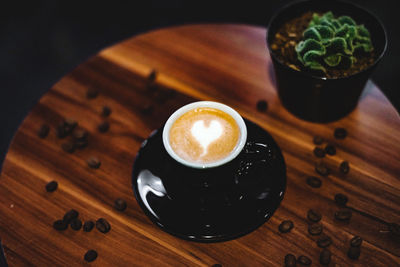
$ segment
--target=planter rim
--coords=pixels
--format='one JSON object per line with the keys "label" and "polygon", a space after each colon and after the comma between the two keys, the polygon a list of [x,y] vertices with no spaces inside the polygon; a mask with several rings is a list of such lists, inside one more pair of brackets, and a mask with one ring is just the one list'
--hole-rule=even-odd
{"label": "planter rim", "polygon": [[384,38],[384,45],[382,51],[379,55],[370,66],[366,68],[361,71],[355,73],[344,77],[330,78],[323,76],[317,76],[305,71],[298,71],[291,68],[284,63],[275,55],[270,46],[269,37],[270,30],[272,23],[274,23],[276,19],[281,13],[290,8],[296,5],[299,5],[310,2],[320,2],[315,0],[296,0],[285,5],[278,9],[269,21],[267,28],[267,34],[266,36],[267,46],[270,56],[274,58],[278,62],[286,68],[290,70],[305,76],[324,81],[327,80],[337,80],[346,79],[367,71],[375,67],[382,58],[386,52],[388,44],[387,32],[381,20],[377,16],[367,9],[356,4],[352,3],[348,1],[338,0],[333,0],[329,2],[329,4],[340,3],[346,4],[351,6],[356,9],[359,9],[366,13],[375,19],[380,26],[383,32]]}

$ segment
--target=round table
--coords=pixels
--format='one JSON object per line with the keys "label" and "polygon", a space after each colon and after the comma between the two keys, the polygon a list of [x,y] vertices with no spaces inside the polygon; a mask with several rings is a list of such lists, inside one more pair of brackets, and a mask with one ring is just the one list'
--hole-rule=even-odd
{"label": "round table", "polygon": [[[283,266],[285,254],[304,255],[318,263],[321,250],[315,242],[319,237],[308,234],[307,210],[314,209],[322,214],[323,233],[333,239],[328,249],[332,252],[332,262],[344,266],[354,265],[393,266],[400,263],[400,241],[389,229],[389,223],[400,223],[400,118],[392,105],[372,82],[368,83],[357,108],[346,118],[327,124],[310,123],[296,118],[283,108],[277,96],[271,63],[265,43],[266,29],[247,25],[204,24],[166,28],[139,35],[106,49],[79,66],[54,85],[37,103],[18,129],[7,153],[0,179],[0,235],[9,266],[30,265],[74,265],[84,263],[84,254],[91,249],[98,251],[98,257],[92,264],[98,266],[209,266],[216,264],[227,266]],[[181,240],[162,231],[145,216],[133,195],[131,181],[132,165],[141,144],[153,130],[161,127],[172,112],[183,105],[198,100],[212,100],[225,103],[236,109],[241,115],[266,129],[281,147],[287,166],[287,187],[284,199],[271,219],[252,233],[231,241],[207,244]],[[66,140],[57,138],[55,128],[66,118],[73,118],[89,133],[88,146],[68,154],[61,147]],[[71,209],[76,209],[83,221],[104,218],[111,224],[111,231],[104,235],[95,229],[90,232],[53,229],[53,223]],[[313,138],[317,134],[336,146],[336,155],[318,158],[313,155]],[[349,197],[347,208],[353,212],[349,222],[336,221],[333,214],[341,208],[335,204],[334,197],[339,192]],[[320,177],[323,185],[319,188],[312,188],[306,182],[308,175],[319,176],[314,172],[315,164],[322,161],[332,170],[328,177]],[[346,257],[350,239],[356,234],[364,239],[359,260],[352,260]],[[292,220],[295,227],[288,233],[279,233],[278,226],[284,220]],[[126,199],[128,207],[123,213],[114,209],[114,201],[118,198]],[[338,126],[348,130],[348,136],[342,140],[334,139],[333,132]],[[50,126],[50,134],[45,138],[38,138],[37,131],[44,122]],[[99,169],[90,168],[85,161],[94,155],[102,162]],[[341,175],[338,167],[343,160],[350,162],[350,173]],[[58,189],[51,193],[45,190],[46,183],[53,180],[58,181]],[[98,125],[104,121],[110,122],[110,129],[104,133],[98,132]],[[268,101],[267,111],[260,111],[256,108],[258,100]],[[108,117],[101,117],[102,106],[109,106],[113,113]],[[157,74],[154,83],[149,82],[148,76],[155,69]]]}

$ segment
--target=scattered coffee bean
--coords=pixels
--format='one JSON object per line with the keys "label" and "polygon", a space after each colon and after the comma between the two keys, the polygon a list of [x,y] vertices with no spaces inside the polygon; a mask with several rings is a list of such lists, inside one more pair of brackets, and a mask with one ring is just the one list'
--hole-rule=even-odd
{"label": "scattered coffee bean", "polygon": [[323,149],[319,147],[315,147],[313,151],[314,155],[319,158],[323,158],[325,155],[325,150],[323,150]]}
{"label": "scattered coffee bean", "polygon": [[293,222],[289,220],[285,220],[287,221],[284,221],[280,224],[278,228],[280,232],[285,233],[289,232],[294,226]]}
{"label": "scattered coffee bean", "polygon": [[324,235],[320,237],[317,241],[317,245],[322,248],[325,248],[331,245],[332,241],[332,239],[328,236]]}
{"label": "scattered coffee bean", "polygon": [[126,201],[120,198],[116,199],[114,204],[114,208],[119,211],[123,211],[127,208],[127,204]]}
{"label": "scattered coffee bean", "polygon": [[315,137],[314,135],[313,142],[313,143],[317,145],[321,145],[324,141],[324,140],[321,136],[317,135]]}
{"label": "scattered coffee bean", "polygon": [[53,223],[53,228],[59,231],[62,231],[67,229],[68,228],[68,224],[62,220],[58,220]]}
{"label": "scattered coffee bean", "polygon": [[72,131],[78,124],[78,123],[75,119],[69,118],[67,118],[66,120],[65,118],[64,125],[65,123],[64,127],[68,128],[68,131],[69,129],[72,133]]}
{"label": "scattered coffee bean", "polygon": [[81,220],[80,220],[77,218],[76,218],[72,220],[70,224],[71,228],[76,231],[80,230],[82,226],[82,224]]}
{"label": "scattered coffee bean", "polygon": [[103,218],[101,218],[96,221],[96,227],[98,230],[99,231],[103,233],[106,233],[110,231],[111,227],[107,220]]}
{"label": "scattered coffee bean", "polygon": [[81,149],[85,148],[88,144],[88,140],[86,139],[82,140],[76,140],[74,144],[75,144],[75,147]]}
{"label": "scattered coffee bean", "polygon": [[347,135],[347,130],[343,128],[336,128],[334,131],[334,137],[338,139],[344,139]]}
{"label": "scattered coffee bean", "polygon": [[347,256],[351,259],[355,260],[359,258],[361,251],[360,247],[353,247],[351,245],[347,253]]}
{"label": "scattered coffee bean", "polygon": [[312,264],[312,260],[309,257],[302,255],[297,258],[297,262],[302,265],[306,265],[307,266]]}
{"label": "scattered coffee bean", "polygon": [[220,264],[213,264],[212,267],[222,267],[222,265]]}
{"label": "scattered coffee bean", "polygon": [[326,154],[331,155],[335,155],[336,153],[336,149],[334,145],[330,144],[329,144],[325,146],[325,150]]}
{"label": "scattered coffee bean", "polygon": [[112,109],[107,106],[103,106],[101,114],[103,117],[108,117],[111,113],[112,111],[110,110]]}
{"label": "scattered coffee bean", "polygon": [[58,125],[56,129],[56,133],[57,137],[61,139],[66,137],[68,134],[67,130],[64,125],[64,123],[62,123]]}
{"label": "scattered coffee bean", "polygon": [[292,254],[287,254],[285,257],[285,267],[295,267],[296,265],[296,257]]}
{"label": "scattered coffee bean", "polygon": [[309,176],[306,181],[308,185],[314,188],[318,188],[321,187],[322,183],[322,181],[318,178],[313,176]]}
{"label": "scattered coffee bean", "polygon": [[323,249],[320,254],[320,264],[323,265],[329,265],[329,264],[331,260],[331,252],[327,249]]}
{"label": "scattered coffee bean", "polygon": [[322,233],[323,229],[323,227],[321,223],[315,223],[308,226],[308,232],[312,235],[320,235]]}
{"label": "scattered coffee bean", "polygon": [[65,214],[63,218],[63,221],[67,223],[67,224],[71,223],[74,219],[78,218],[79,214],[79,212],[73,209],[72,209],[65,213]]}
{"label": "scattered coffee bean", "polygon": [[86,93],[86,97],[89,99],[93,99],[97,97],[99,93],[99,91],[98,90],[93,88],[89,88]]}
{"label": "scattered coffee bean", "polygon": [[330,170],[329,169],[325,164],[321,162],[322,163],[317,163],[315,167],[315,171],[322,176],[324,176],[324,177],[329,175],[330,174]]}
{"label": "scattered coffee bean", "polygon": [[87,163],[90,168],[97,169],[101,166],[101,164],[100,160],[96,157],[90,157],[87,161]]}
{"label": "scattered coffee bean", "polygon": [[264,112],[268,109],[268,105],[267,101],[263,100],[259,100],[257,103],[257,110],[262,111],[260,112]]}
{"label": "scattered coffee bean", "polygon": [[343,161],[343,163],[342,161],[339,167],[341,173],[346,174],[348,173],[350,169],[349,164],[347,161]]}
{"label": "scattered coffee bean", "polygon": [[47,192],[54,192],[58,187],[58,183],[55,181],[50,181],[52,182],[47,183],[45,187]]}
{"label": "scattered coffee bean", "polygon": [[107,132],[109,130],[110,124],[106,121],[102,122],[102,123],[98,125],[98,130],[103,133]]}
{"label": "scattered coffee bean", "polygon": [[147,78],[149,80],[147,81],[154,82],[156,80],[157,74],[156,70],[152,70],[149,74]]}
{"label": "scattered coffee bean", "polygon": [[400,237],[400,225],[396,223],[390,223],[389,226],[389,231],[393,234],[398,237]]}
{"label": "scattered coffee bean", "polygon": [[45,124],[42,124],[37,133],[40,138],[46,138],[48,136],[50,129],[49,125]]}
{"label": "scattered coffee bean", "polygon": [[88,136],[88,132],[85,129],[81,128],[77,128],[73,131],[72,135],[75,140],[86,140]]}
{"label": "scattered coffee bean", "polygon": [[363,239],[359,236],[354,236],[350,241],[350,246],[355,247],[360,247],[363,241]]}
{"label": "scattered coffee bean", "polygon": [[94,250],[88,250],[85,254],[84,256],[84,260],[88,262],[90,262],[94,261],[97,257],[98,255],[96,251]]}
{"label": "scattered coffee bean", "polygon": [[68,153],[73,153],[75,150],[75,143],[71,141],[67,141],[63,143],[62,144],[61,146],[64,151]]}
{"label": "scattered coffee bean", "polygon": [[352,216],[352,212],[349,210],[342,210],[335,212],[334,216],[336,220],[343,221],[348,221],[350,220]]}
{"label": "scattered coffee bean", "polygon": [[322,216],[319,212],[313,209],[310,209],[307,214],[307,217],[310,221],[315,222],[319,222],[321,220]]}
{"label": "scattered coffee bean", "polygon": [[339,193],[337,195],[336,193],[334,199],[336,204],[340,206],[344,206],[346,205],[348,201],[348,197],[346,195]]}
{"label": "scattered coffee bean", "polygon": [[83,225],[83,231],[85,232],[89,232],[93,229],[94,225],[95,225],[93,221],[89,220],[91,221],[85,221],[85,223]]}

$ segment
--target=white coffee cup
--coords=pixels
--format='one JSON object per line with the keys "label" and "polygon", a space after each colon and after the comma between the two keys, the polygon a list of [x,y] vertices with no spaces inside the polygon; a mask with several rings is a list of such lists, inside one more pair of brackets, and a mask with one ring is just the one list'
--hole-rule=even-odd
{"label": "white coffee cup", "polygon": [[[164,146],[169,155],[178,162],[184,165],[192,168],[203,169],[217,167],[227,163],[236,158],[243,148],[246,142],[247,138],[247,130],[246,125],[242,117],[235,110],[228,106],[224,104],[216,102],[210,101],[199,101],[184,106],[175,111],[168,119],[164,126],[162,137]],[[189,111],[197,108],[210,108],[219,110],[229,115],[233,118],[237,125],[239,130],[239,137],[235,147],[233,149],[227,156],[219,160],[212,162],[206,163],[196,162],[192,162],[184,159],[175,152],[172,147],[170,143],[170,132],[171,128],[176,120]]]}

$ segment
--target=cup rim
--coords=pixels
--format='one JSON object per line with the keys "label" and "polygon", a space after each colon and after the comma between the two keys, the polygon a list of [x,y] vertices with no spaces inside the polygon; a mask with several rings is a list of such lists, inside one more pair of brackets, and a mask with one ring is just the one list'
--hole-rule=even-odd
{"label": "cup rim", "polygon": [[[237,157],[242,150],[246,142],[247,138],[247,128],[245,123],[243,119],[239,113],[230,107],[224,104],[218,102],[210,101],[197,101],[183,106],[177,110],[169,117],[164,126],[162,136],[163,143],[164,147],[169,155],[175,160],[180,163],[184,165],[192,168],[201,169],[212,168],[220,166],[232,160]],[[185,160],[178,156],[172,148],[169,142],[169,135],[170,129],[174,122],[185,113],[196,108],[200,108],[203,107],[208,107],[217,109],[222,111],[230,115],[235,120],[238,125],[240,131],[240,135],[239,140],[236,146],[232,152],[226,157],[220,160],[214,162],[208,163],[196,163]]]}

